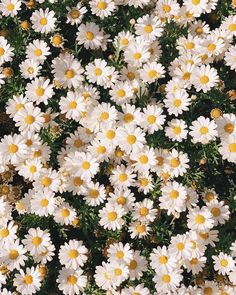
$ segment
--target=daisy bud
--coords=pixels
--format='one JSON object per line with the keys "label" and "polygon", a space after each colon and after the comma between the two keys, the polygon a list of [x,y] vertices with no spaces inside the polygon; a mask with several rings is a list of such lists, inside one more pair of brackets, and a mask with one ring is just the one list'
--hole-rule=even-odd
{"label": "daisy bud", "polygon": [[2,266],[0,267],[0,271],[3,275],[7,273],[8,273],[9,270],[8,269],[6,266]]}
{"label": "daisy bud", "polygon": [[207,161],[205,160],[207,159],[200,159],[199,164],[200,165],[205,165]]}
{"label": "daisy bud", "polygon": [[212,119],[217,119],[222,116],[223,113],[222,112],[219,108],[215,108],[211,110],[210,115]]}
{"label": "daisy bud", "polygon": [[62,35],[58,34],[57,34],[53,36],[52,36],[51,40],[51,44],[56,47],[62,47],[64,43],[64,39]]}
{"label": "daisy bud", "polygon": [[233,8],[236,8],[236,0],[232,0],[232,4]]}
{"label": "daisy bud", "polygon": [[9,35],[9,31],[7,30],[0,30],[0,36],[7,38]]}
{"label": "daisy bud", "polygon": [[136,20],[134,19],[130,19],[129,23],[131,23],[129,24],[133,26],[136,22]]}
{"label": "daisy bud", "polygon": [[234,101],[236,98],[236,91],[235,90],[231,90],[227,92],[228,96],[229,96],[229,100]]}
{"label": "daisy bud", "polygon": [[34,0],[29,0],[24,4],[28,7],[26,8],[32,9],[36,7],[36,1]]}
{"label": "daisy bud", "polygon": [[21,22],[20,25],[20,26],[22,30],[26,30],[26,31],[30,29],[30,22],[26,20],[25,20]]}
{"label": "daisy bud", "polygon": [[38,269],[40,273],[40,275],[42,279],[46,277],[47,275],[47,267],[44,265],[40,265],[39,264]]}
{"label": "daisy bud", "polygon": [[5,69],[4,67],[2,74],[3,72],[3,74],[6,78],[10,78],[14,75],[12,74],[14,73],[12,68],[10,67],[6,67]]}
{"label": "daisy bud", "polygon": [[77,216],[72,222],[72,224],[74,228],[78,228],[79,226],[79,220]]}

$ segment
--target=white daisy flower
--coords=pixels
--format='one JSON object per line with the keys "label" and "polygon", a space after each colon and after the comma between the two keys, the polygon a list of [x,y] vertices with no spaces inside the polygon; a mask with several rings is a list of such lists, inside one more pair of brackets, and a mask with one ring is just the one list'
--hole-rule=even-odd
{"label": "white daisy flower", "polygon": [[32,27],[35,31],[40,33],[47,34],[55,29],[56,18],[53,16],[55,16],[55,12],[54,11],[50,11],[47,7],[45,11],[41,8],[38,10],[34,11],[30,19],[32,22]]}

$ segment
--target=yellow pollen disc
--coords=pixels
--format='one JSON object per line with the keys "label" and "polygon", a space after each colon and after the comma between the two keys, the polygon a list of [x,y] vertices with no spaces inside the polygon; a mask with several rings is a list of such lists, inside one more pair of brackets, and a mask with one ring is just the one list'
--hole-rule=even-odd
{"label": "yellow pollen disc", "polygon": [[117,213],[114,211],[110,212],[107,214],[107,216],[108,220],[111,221],[115,221],[117,218]]}
{"label": "yellow pollen disc", "polygon": [[147,216],[149,212],[149,209],[145,207],[143,207],[139,209],[139,214],[142,216]]}
{"label": "yellow pollen disc", "polygon": [[3,56],[5,52],[4,48],[0,47],[0,56]]}
{"label": "yellow pollen disc", "polygon": [[173,190],[169,193],[169,197],[172,199],[177,199],[179,196],[179,192],[177,190]]}
{"label": "yellow pollen disc", "polygon": [[50,177],[45,176],[45,178],[44,176],[41,180],[41,183],[43,186],[48,187],[52,184],[52,181]]}
{"label": "yellow pollen disc", "polygon": [[182,75],[182,79],[185,80],[189,80],[191,76],[191,73],[187,72],[186,72]]}
{"label": "yellow pollen disc", "polygon": [[230,143],[228,146],[230,152],[231,152],[235,153],[236,151],[236,143]]}
{"label": "yellow pollen disc", "polygon": [[208,287],[204,288],[204,295],[213,295],[213,291],[211,287]]}
{"label": "yellow pollen disc", "polygon": [[108,7],[107,6],[106,2],[102,1],[99,1],[97,4],[97,8],[100,10],[104,10]]}
{"label": "yellow pollen disc", "polygon": [[94,39],[94,33],[90,31],[86,32],[85,35],[86,39],[90,41]]}
{"label": "yellow pollen disc", "polygon": [[133,270],[137,268],[137,264],[138,265],[136,260],[131,260],[129,264],[129,269]]}
{"label": "yellow pollen disc", "polygon": [[177,126],[176,125],[173,129],[173,131],[175,135],[179,135],[181,132],[181,127]]}
{"label": "yellow pollen disc", "polygon": [[131,145],[135,143],[136,141],[136,136],[134,135],[128,135],[126,139],[127,140],[127,144],[128,143]]}
{"label": "yellow pollen disc", "polygon": [[19,149],[17,145],[13,144],[10,144],[8,149],[10,153],[16,153],[18,150]]}
{"label": "yellow pollen disc", "polygon": [[106,150],[105,146],[98,146],[96,150],[98,154],[103,154],[107,151]]}
{"label": "yellow pollen disc", "polygon": [[39,246],[41,244],[42,240],[42,238],[37,236],[33,238],[32,239],[32,244],[35,246]]}
{"label": "yellow pollen disc", "polygon": [[169,13],[171,11],[171,7],[169,5],[165,4],[162,6],[162,8],[165,13]]}
{"label": "yellow pollen disc", "polygon": [[63,41],[62,37],[59,35],[55,35],[54,37],[53,35],[52,42],[54,45],[60,45]]}
{"label": "yellow pollen disc", "polygon": [[192,42],[188,42],[188,44],[187,42],[185,46],[186,48],[186,49],[190,50],[194,48],[195,48],[195,44]]}
{"label": "yellow pollen disc", "polygon": [[122,251],[117,251],[116,256],[118,259],[123,259],[124,255],[124,252]]}
{"label": "yellow pollen disc", "polygon": [[32,284],[33,280],[33,277],[30,275],[26,275],[24,278],[24,282],[27,286],[28,285]]}
{"label": "yellow pollen disc", "polygon": [[47,25],[48,21],[45,17],[44,17],[40,19],[40,24],[43,26]]}
{"label": "yellow pollen disc", "polygon": [[121,205],[125,205],[126,203],[126,198],[122,196],[121,196],[117,198],[116,201],[117,203]]}
{"label": "yellow pollen disc", "polygon": [[156,117],[153,115],[149,115],[147,118],[148,123],[150,124],[154,124],[156,121]]}
{"label": "yellow pollen disc", "polygon": [[229,31],[233,32],[234,31],[236,30],[236,24],[230,24],[228,27]]}
{"label": "yellow pollen disc", "polygon": [[143,224],[140,224],[136,225],[136,231],[141,234],[145,232],[146,228],[147,227]]}
{"label": "yellow pollen disc", "polygon": [[168,274],[164,274],[162,277],[162,281],[165,283],[169,283],[171,278],[170,277]]}
{"label": "yellow pollen disc", "polygon": [[27,71],[29,74],[33,74],[34,72],[34,68],[33,67],[29,67],[28,66]]}
{"label": "yellow pollen disc", "polygon": [[200,3],[200,0],[192,0],[192,4],[197,5]]}
{"label": "yellow pollen disc", "polygon": [[72,69],[68,69],[65,71],[65,75],[67,79],[72,79],[75,75],[74,71]]}
{"label": "yellow pollen disc", "polygon": [[6,238],[9,234],[9,230],[7,228],[3,228],[5,229],[0,230],[0,237],[2,238]]}
{"label": "yellow pollen disc", "polygon": [[176,246],[179,251],[182,251],[185,247],[184,243],[180,242],[179,243],[178,242]]}
{"label": "yellow pollen disc", "polygon": [[72,19],[76,19],[80,16],[80,12],[75,8],[72,8],[70,12],[70,17],[71,15]]}
{"label": "yellow pollen disc", "polygon": [[38,57],[42,55],[42,50],[40,49],[35,49],[34,51],[34,55]]}
{"label": "yellow pollen disc", "polygon": [[205,232],[200,232],[199,234],[201,238],[205,240],[209,238],[209,233]]}
{"label": "yellow pollen disc", "polygon": [[216,49],[216,45],[214,44],[209,44],[207,47],[208,51],[214,51]]}
{"label": "yellow pollen disc", "polygon": [[71,109],[76,109],[77,105],[77,102],[75,101],[70,101],[68,106],[70,110]]}
{"label": "yellow pollen disc", "polygon": [[36,172],[37,170],[36,166],[35,165],[31,165],[29,168],[30,173],[32,173],[32,174]]}
{"label": "yellow pollen disc", "polygon": [[141,58],[142,57],[141,53],[137,52],[133,54],[133,58],[137,60]]}
{"label": "yellow pollen disc", "polygon": [[216,208],[212,208],[211,211],[212,215],[215,217],[216,217],[220,216],[221,212],[219,208],[215,207]]}
{"label": "yellow pollen disc", "polygon": [[101,121],[102,120],[106,120],[109,119],[109,113],[107,112],[102,112],[100,116]]}
{"label": "yellow pollen disc", "polygon": [[209,202],[215,198],[214,194],[211,192],[207,192],[205,195],[206,200]]}
{"label": "yellow pollen disc", "polygon": [[146,25],[144,28],[145,33],[149,33],[148,34],[152,32],[153,30],[153,29],[152,25]]}
{"label": "yellow pollen disc", "polygon": [[199,128],[201,129],[199,130],[202,135],[203,135],[207,134],[209,130],[207,129],[209,128],[202,126],[204,127]]}
{"label": "yellow pollen disc", "polygon": [[166,264],[168,261],[168,257],[163,255],[164,256],[160,256],[159,259],[160,264]]}
{"label": "yellow pollen disc", "polygon": [[224,128],[225,132],[230,133],[231,134],[234,130],[234,125],[231,123],[229,123],[225,125]]}
{"label": "yellow pollen disc", "polygon": [[156,78],[157,74],[157,71],[153,70],[151,70],[146,74],[150,77],[148,78],[153,78],[151,79]]}
{"label": "yellow pollen disc", "polygon": [[36,95],[41,97],[42,96],[44,95],[45,91],[42,87],[38,87],[40,88],[37,88],[35,92],[36,92]]}
{"label": "yellow pollen disc", "polygon": [[96,68],[95,71],[94,71],[96,76],[98,76],[102,75],[102,70],[100,68]]}
{"label": "yellow pollen disc", "polygon": [[94,189],[90,189],[89,194],[90,197],[94,199],[96,199],[99,195],[99,194],[98,190]]}
{"label": "yellow pollen disc", "polygon": [[8,255],[11,260],[14,260],[18,258],[19,254],[19,252],[18,251],[13,249],[14,250],[10,250]]}
{"label": "yellow pollen disc", "polygon": [[114,271],[115,275],[117,276],[121,276],[122,274],[122,270],[120,268],[116,268]]}
{"label": "yellow pollen disc", "polygon": [[70,215],[70,211],[68,209],[64,208],[61,210],[61,216],[64,218],[68,217]]}
{"label": "yellow pollen disc", "polygon": [[16,111],[19,111],[22,107],[23,109],[24,105],[20,103],[18,103],[15,107]]}
{"label": "yellow pollen disc", "polygon": [[204,75],[200,77],[200,83],[203,84],[207,84],[209,81],[209,77],[205,75]]}
{"label": "yellow pollen disc", "polygon": [[26,144],[29,148],[30,145],[31,147],[33,143],[31,139],[27,139],[29,140],[26,140]]}
{"label": "yellow pollen disc", "polygon": [[42,151],[40,150],[36,150],[34,153],[34,157],[36,158],[41,156],[42,155]]}
{"label": "yellow pollen disc", "polygon": [[1,189],[1,193],[5,195],[9,194],[10,190],[10,189],[7,185],[3,185]]}
{"label": "yellow pollen disc", "polygon": [[126,93],[124,89],[119,89],[116,93],[117,96],[119,97],[123,97],[127,94]]}
{"label": "yellow pollen disc", "polygon": [[139,161],[141,164],[145,164],[148,163],[148,157],[145,155],[143,155],[139,157]]}
{"label": "yellow pollen disc", "polygon": [[134,120],[134,116],[132,114],[128,113],[124,115],[124,120],[126,123],[130,123],[131,122]]}
{"label": "yellow pollen disc", "polygon": [[175,168],[179,166],[180,164],[180,162],[178,158],[172,158],[170,161],[170,166],[173,168]]}
{"label": "yellow pollen disc", "polygon": [[198,224],[203,224],[205,221],[205,217],[202,215],[198,214],[195,218],[195,222]]}
{"label": "yellow pollen disc", "polygon": [[198,259],[196,258],[194,258],[190,260],[190,264],[193,265],[197,265],[198,263]]}
{"label": "yellow pollen disc", "polygon": [[129,40],[126,38],[124,38],[120,40],[120,44],[124,46],[127,46],[129,44]]}
{"label": "yellow pollen disc", "polygon": [[111,140],[115,137],[115,132],[112,130],[108,130],[106,133],[106,137]]}
{"label": "yellow pollen disc", "polygon": [[149,183],[149,180],[146,178],[141,178],[138,180],[140,184],[142,187],[146,187]]}
{"label": "yellow pollen disc", "polygon": [[82,164],[82,168],[85,170],[88,170],[90,167],[91,166],[89,162],[88,161],[84,161]]}
{"label": "yellow pollen disc", "polygon": [[27,115],[25,119],[25,123],[29,125],[33,124],[35,121],[35,117],[31,115]]}
{"label": "yellow pollen disc", "polygon": [[75,249],[71,249],[70,251],[69,249],[68,255],[70,259],[74,259],[78,257],[79,254],[77,250]]}
{"label": "yellow pollen disc", "polygon": [[223,260],[220,260],[220,265],[223,267],[227,267],[228,263],[229,262],[225,259],[221,259]]}
{"label": "yellow pollen disc", "polygon": [[199,35],[201,35],[203,32],[203,28],[201,27],[197,27],[195,30],[195,32]]}
{"label": "yellow pollen disc", "polygon": [[181,106],[182,102],[180,99],[176,99],[173,101],[173,105],[176,107],[177,107]]}
{"label": "yellow pollen disc", "polygon": [[43,198],[40,202],[41,207],[47,207],[49,203],[49,201],[48,200],[44,198],[44,200]]}
{"label": "yellow pollen disc", "polygon": [[133,80],[135,79],[135,74],[132,72],[128,72],[127,75],[128,79],[132,81]]}
{"label": "yellow pollen disc", "polygon": [[121,182],[125,182],[128,178],[127,174],[125,173],[121,173],[119,176],[119,181]]}
{"label": "yellow pollen disc", "polygon": [[75,285],[77,283],[77,279],[76,276],[72,275],[69,275],[67,278],[67,283],[70,285]]}
{"label": "yellow pollen disc", "polygon": [[76,186],[81,186],[83,184],[83,180],[79,177],[75,177],[73,181],[73,184]]}
{"label": "yellow pollen disc", "polygon": [[7,6],[7,10],[11,12],[14,10],[15,6],[13,3],[9,3]]}

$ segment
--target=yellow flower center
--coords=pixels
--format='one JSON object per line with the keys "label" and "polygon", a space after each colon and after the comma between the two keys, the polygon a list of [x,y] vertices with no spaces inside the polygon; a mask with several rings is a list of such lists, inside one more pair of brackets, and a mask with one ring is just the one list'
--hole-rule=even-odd
{"label": "yellow flower center", "polygon": [[196,258],[194,258],[190,260],[190,264],[193,265],[197,265],[198,263],[198,259]]}
{"label": "yellow flower center", "polygon": [[106,2],[102,1],[99,1],[97,4],[97,8],[100,10],[104,10],[108,7],[107,6]]}
{"label": "yellow flower center", "polygon": [[33,67],[29,67],[28,66],[27,71],[29,74],[33,74],[34,72],[34,68]]}
{"label": "yellow flower center", "polygon": [[166,4],[165,4],[161,6],[163,7],[162,8],[165,13],[169,13],[171,10],[171,6],[170,6]]}
{"label": "yellow flower center", "polygon": [[133,270],[137,268],[137,264],[138,265],[136,260],[131,260],[128,267],[129,267],[129,269]]}
{"label": "yellow flower center", "polygon": [[132,114],[128,113],[124,115],[124,120],[126,123],[130,123],[131,122],[134,120],[134,116]]}
{"label": "yellow flower center", "polygon": [[131,145],[135,143],[136,141],[136,136],[134,135],[128,135],[126,139],[129,144]]}
{"label": "yellow flower center", "polygon": [[207,134],[209,130],[208,129],[208,128],[204,126],[200,128],[200,133],[203,135]]}
{"label": "yellow flower center", "polygon": [[194,5],[198,5],[200,2],[200,0],[192,0],[192,4]]}
{"label": "yellow flower center", "polygon": [[19,252],[17,250],[13,249],[9,251],[9,255],[8,255],[11,260],[14,260],[18,258],[19,254]]}
{"label": "yellow flower center", "polygon": [[179,251],[182,251],[185,247],[184,243],[180,242],[179,243],[178,242],[176,246]]}
{"label": "yellow flower center", "polygon": [[72,10],[71,8],[70,15],[72,18],[72,19],[76,19],[80,16],[80,12],[75,8],[73,8]]}
{"label": "yellow flower center", "polygon": [[132,81],[133,80],[135,79],[135,74],[132,72],[128,72],[127,75],[128,79]]}
{"label": "yellow flower center", "polygon": [[94,199],[96,199],[99,195],[99,194],[98,190],[94,189],[90,189],[89,194],[90,197]]}
{"label": "yellow flower center", "polygon": [[229,151],[235,153],[236,151],[236,143],[232,143],[228,145],[229,149]]}
{"label": "yellow flower center", "polygon": [[7,10],[11,12],[14,10],[15,6],[13,3],[9,3],[7,6]]}
{"label": "yellow flower center", "polygon": [[25,106],[21,103],[18,103],[18,105],[17,103],[15,107],[16,111],[18,111]]}
{"label": "yellow flower center", "polygon": [[175,135],[179,135],[181,132],[181,128],[179,126],[175,126],[173,129],[173,131]]}
{"label": "yellow flower center", "polygon": [[66,208],[63,208],[61,211],[61,216],[64,218],[68,217],[70,215],[70,211]]}
{"label": "yellow flower center", "polygon": [[144,31],[149,34],[150,33],[154,30],[153,29],[152,25],[147,25],[144,27]]}
{"label": "yellow flower center", "polygon": [[72,69],[68,69],[65,71],[65,75],[67,79],[72,79],[75,75],[74,71]]}
{"label": "yellow flower center", "polygon": [[38,57],[42,55],[42,50],[40,49],[35,49],[34,51],[34,55]]}
{"label": "yellow flower center", "polygon": [[40,24],[43,26],[47,25],[48,21],[45,17],[44,17],[40,19]]}
{"label": "yellow flower center", "polygon": [[49,201],[45,198],[43,198],[40,202],[41,207],[47,207],[49,203]]}
{"label": "yellow flower center", "polygon": [[108,220],[111,221],[115,221],[117,218],[117,213],[114,211],[112,211],[108,213],[107,216]]}
{"label": "yellow flower center", "polygon": [[216,217],[220,216],[221,212],[219,208],[215,207],[216,208],[212,208],[211,211],[212,215],[215,217]]}
{"label": "yellow flower center", "polygon": [[231,134],[234,130],[234,125],[231,123],[227,123],[224,127],[225,132],[230,133]]}
{"label": "yellow flower center", "polygon": [[186,72],[182,75],[182,79],[185,80],[189,80],[191,76],[191,73],[190,72]]}
{"label": "yellow flower center", "polygon": [[77,279],[76,276],[72,275],[69,275],[67,278],[67,283],[70,285],[75,285],[77,283]]}
{"label": "yellow flower center", "polygon": [[31,115],[27,115],[25,119],[25,123],[29,125],[33,124],[35,121],[35,117]]}
{"label": "yellow flower center", "polygon": [[125,205],[126,203],[126,198],[123,196],[121,196],[117,198],[116,201],[117,203],[121,205]]}
{"label": "yellow flower center", "polygon": [[216,49],[216,45],[214,44],[209,44],[207,47],[208,51],[214,51]]}
{"label": "yellow flower center", "polygon": [[145,232],[146,228],[147,227],[143,224],[140,224],[136,225],[136,231],[141,234]]}
{"label": "yellow flower center", "polygon": [[227,267],[228,263],[229,262],[225,259],[221,259],[220,261],[220,265],[223,267]]}
{"label": "yellow flower center", "polygon": [[89,162],[88,161],[84,161],[82,164],[82,168],[85,170],[88,170],[90,167],[91,166]]}
{"label": "yellow flower center", "polygon": [[213,291],[211,287],[207,287],[205,288],[204,289],[204,295],[212,295],[213,293]]}
{"label": "yellow flower center", "polygon": [[180,164],[180,162],[178,158],[172,158],[170,161],[170,166],[173,168],[175,168],[179,166]]}
{"label": "yellow flower center", "polygon": [[53,35],[52,42],[54,45],[60,45],[63,41],[62,37],[59,35],[55,35],[54,37]]}
{"label": "yellow flower center", "polygon": [[32,239],[32,244],[35,246],[39,246],[41,244],[42,240],[42,238],[37,236],[33,238]]}
{"label": "yellow flower center", "polygon": [[75,101],[70,101],[68,106],[70,110],[71,109],[76,109],[77,105],[77,102]]}
{"label": "yellow flower center", "polygon": [[151,70],[147,73],[149,77],[153,79],[154,77],[155,79],[157,75],[157,71],[153,70]]}
{"label": "yellow flower center", "polygon": [[12,154],[17,152],[19,148],[18,147],[16,144],[10,144],[8,149],[11,154],[12,152]]}
{"label": "yellow flower center", "polygon": [[100,119],[103,120],[107,120],[109,117],[109,113],[107,112],[102,112],[100,116]]}
{"label": "yellow flower center", "polygon": [[3,228],[5,229],[0,230],[0,235],[2,238],[6,238],[9,234],[9,230],[7,228]]}
{"label": "yellow flower center", "polygon": [[36,95],[41,97],[42,96],[44,95],[45,91],[42,87],[40,87],[36,89]]}
{"label": "yellow flower center", "polygon": [[199,214],[195,217],[195,222],[198,224],[203,224],[205,221],[205,217],[203,215]]}
{"label": "yellow flower center", "polygon": [[119,181],[121,182],[125,182],[128,178],[127,174],[125,173],[121,173],[119,176]]}
{"label": "yellow flower center", "polygon": [[119,89],[116,93],[118,97],[124,97],[126,94],[125,90],[123,89]]}
{"label": "yellow flower center", "polygon": [[137,60],[141,58],[142,57],[141,53],[137,52],[133,54],[133,58]]}
{"label": "yellow flower center", "polygon": [[177,107],[181,106],[182,102],[180,99],[176,99],[173,101],[173,105],[176,107]]}
{"label": "yellow flower center", "polygon": [[124,255],[124,252],[122,251],[117,251],[116,253],[116,257],[119,259],[123,259]]}
{"label": "yellow flower center", "polygon": [[33,277],[30,275],[26,275],[24,278],[24,282],[27,286],[28,285],[32,284],[33,280]]}
{"label": "yellow flower center", "polygon": [[42,178],[41,183],[43,186],[48,187],[52,184],[52,181],[50,177],[48,177],[46,176]]}
{"label": "yellow flower center", "polygon": [[70,251],[69,249],[68,255],[70,259],[74,259],[78,257],[79,254],[77,250],[75,249],[71,249]]}
{"label": "yellow flower center", "polygon": [[121,276],[122,274],[122,270],[120,268],[116,268],[114,271],[115,275],[117,276]]}
{"label": "yellow flower center", "polygon": [[148,157],[145,155],[143,155],[139,157],[139,161],[141,164],[145,164],[148,163]]}
{"label": "yellow flower center", "polygon": [[164,274],[162,277],[162,281],[165,283],[169,283],[171,278],[170,277],[168,274]]}
{"label": "yellow flower center", "polygon": [[200,77],[200,83],[203,84],[207,84],[209,81],[209,77],[205,75],[204,75]]}
{"label": "yellow flower center", "polygon": [[120,44],[124,46],[127,46],[129,44],[129,40],[126,38],[124,38],[120,40]]}
{"label": "yellow flower center", "polygon": [[94,39],[94,33],[90,31],[89,31],[85,33],[86,39],[90,41]]}
{"label": "yellow flower center", "polygon": [[75,177],[73,181],[73,184],[76,186],[81,186],[83,184],[83,180],[79,177]]}
{"label": "yellow flower center", "polygon": [[96,68],[95,71],[94,71],[96,76],[98,76],[102,75],[102,70],[100,68]]}
{"label": "yellow flower center", "polygon": [[0,47],[0,56],[3,56],[5,52],[4,48]]}
{"label": "yellow flower center", "polygon": [[35,165],[31,165],[29,168],[30,173],[32,173],[32,174],[36,172],[37,171],[37,167]]}
{"label": "yellow flower center", "polygon": [[179,196],[179,192],[177,190],[173,190],[169,193],[169,197],[172,199],[177,199]]}
{"label": "yellow flower center", "polygon": [[233,32],[234,31],[236,30],[236,24],[230,24],[228,27],[229,31]]}
{"label": "yellow flower center", "polygon": [[106,133],[106,137],[110,140],[112,140],[115,136],[115,132],[112,130],[108,130]]}
{"label": "yellow flower center", "polygon": [[140,184],[142,187],[146,187],[149,183],[149,180],[146,178],[141,178],[138,180]]}
{"label": "yellow flower center", "polygon": [[105,146],[98,146],[96,150],[98,154],[103,154],[107,151],[106,150]]}
{"label": "yellow flower center", "polygon": [[159,257],[159,260],[160,264],[166,264],[168,261],[168,257],[163,255]]}
{"label": "yellow flower center", "polygon": [[186,48],[186,49],[190,50],[194,48],[195,46],[196,45],[192,42],[188,42],[188,44],[187,42],[185,46]]}
{"label": "yellow flower center", "polygon": [[145,207],[143,207],[139,209],[139,212],[141,216],[145,216],[148,215],[149,211],[149,209]]}

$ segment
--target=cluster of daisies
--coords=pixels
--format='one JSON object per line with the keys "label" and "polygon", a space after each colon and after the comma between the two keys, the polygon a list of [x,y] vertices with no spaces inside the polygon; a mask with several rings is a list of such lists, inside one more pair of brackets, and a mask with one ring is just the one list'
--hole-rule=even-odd
{"label": "cluster of daisies", "polygon": [[[50,263],[56,260],[59,265],[55,279],[59,294],[164,295],[236,295],[236,241],[232,243],[229,252],[215,251],[209,261],[208,251],[214,249],[219,241],[219,227],[229,221],[231,214],[229,204],[224,202],[213,186],[199,189],[184,180],[193,164],[191,151],[184,145],[200,148],[215,145],[222,161],[236,164],[236,115],[216,107],[208,114],[196,114],[194,109],[200,95],[204,96],[216,89],[220,90],[223,83],[217,65],[221,63],[235,74],[236,68],[236,15],[225,16],[217,28],[213,29],[200,17],[215,10],[218,0],[186,0],[182,1],[170,0],[92,0],[86,3],[70,1],[59,9],[60,1],[28,0],[0,0],[0,23],[13,20],[23,35],[27,34],[19,57],[18,47],[12,45],[13,36],[5,30],[0,31],[0,90],[7,89],[9,81],[16,76],[21,79],[21,87],[6,102],[4,111],[14,126],[13,130],[7,130],[0,140],[0,290],[1,295],[20,294],[26,295],[39,294],[50,271]],[[95,258],[81,235],[70,235],[70,230],[79,229],[82,225],[78,208],[74,204],[78,199],[84,208],[94,210],[97,229],[114,237],[116,233],[122,232],[125,239],[109,239],[100,252],[100,263],[91,270],[86,265]],[[155,233],[156,225],[163,214],[174,222],[181,218],[185,225],[185,232],[172,235],[167,245],[146,246],[146,242]],[[50,230],[42,228],[40,224],[27,228],[22,237],[22,226],[18,220],[25,216],[48,219],[61,229],[65,229],[68,235],[63,244],[57,246]],[[166,53],[160,44],[170,23],[186,32],[176,39],[177,57],[167,64],[163,62]],[[129,27],[112,35],[101,23],[125,10],[139,9],[139,17],[129,19]],[[212,263],[212,272],[222,279],[212,280],[205,271],[208,263]],[[158,134],[159,141],[166,141],[169,148],[161,148],[155,140]],[[95,291],[88,291],[92,283]]]}

